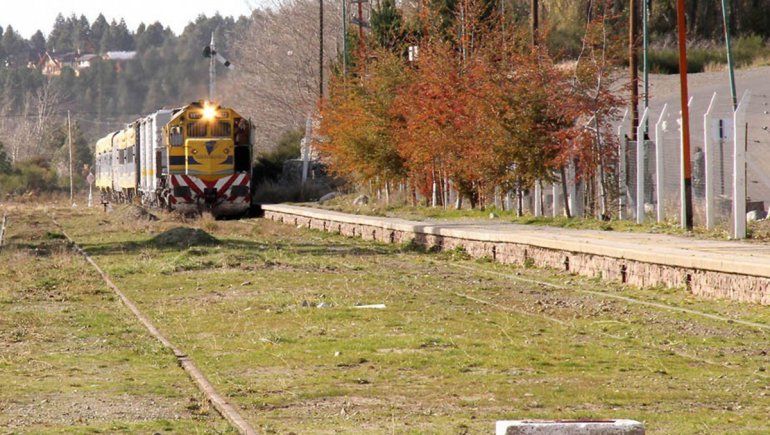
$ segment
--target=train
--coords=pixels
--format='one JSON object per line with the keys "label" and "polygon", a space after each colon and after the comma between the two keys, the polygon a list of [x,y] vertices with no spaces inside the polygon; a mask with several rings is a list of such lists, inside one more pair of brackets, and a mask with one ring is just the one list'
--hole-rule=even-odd
{"label": "train", "polygon": [[103,202],[139,202],[145,206],[157,207],[186,214],[209,212],[215,216],[233,216],[245,213],[251,209],[253,188],[251,175],[253,146],[252,123],[232,109],[203,99],[175,109],[162,109],[128,123],[125,128],[108,134],[97,141],[95,147],[95,185]]}

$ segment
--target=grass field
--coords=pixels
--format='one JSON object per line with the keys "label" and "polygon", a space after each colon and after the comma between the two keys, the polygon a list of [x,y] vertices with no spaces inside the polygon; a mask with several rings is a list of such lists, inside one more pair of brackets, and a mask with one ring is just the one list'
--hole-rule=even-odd
{"label": "grass field", "polygon": [[[219,390],[260,431],[284,433],[333,432],[489,433],[499,418],[630,418],[644,421],[650,433],[767,433],[770,429],[769,331],[692,315],[619,301],[588,290],[626,296],[770,325],[769,308],[743,304],[697,300],[682,290],[642,290],[617,286],[554,272],[470,260],[463,252],[425,253],[406,247],[377,244],[256,219],[244,221],[183,220],[162,214],[160,221],[146,221],[125,207],[110,213],[62,208],[51,210],[66,229],[173,342],[186,351]],[[12,210],[10,247],[0,254],[17,262],[15,267],[0,265],[4,280],[2,311],[19,318],[3,324],[4,332],[28,317],[61,335],[50,337],[22,331],[3,335],[2,384],[15,380],[11,391],[0,391],[5,425],[19,408],[15,396],[37,404],[47,395],[67,397],[91,387],[107,405],[82,424],[107,429],[115,424],[177,430],[222,431],[224,422],[198,401],[190,410],[190,399],[198,396],[184,374],[113,298],[79,257],[67,250],[43,214],[26,208]],[[164,420],[115,418],[112,403],[140,403],[148,396],[170,411]],[[55,280],[55,298],[37,302],[25,299],[17,289],[48,288],[37,280]],[[19,261],[42,243],[60,245],[55,255]],[[86,358],[72,357],[60,347],[73,349],[81,342],[85,352],[104,339],[104,348]],[[42,428],[29,421],[16,419],[18,428]],[[355,308],[361,304],[386,304],[384,309]],[[566,286],[554,289],[526,278]],[[26,358],[10,347],[26,347]],[[91,320],[70,319],[74,311]],[[43,358],[47,364],[28,363]]]}
{"label": "grass field", "polygon": [[177,368],[175,359],[144,331],[81,257],[72,252],[60,232],[45,214],[30,207],[12,207],[5,244],[0,250],[0,389],[0,426],[2,432],[160,432],[193,433],[230,431],[228,427],[209,407],[182,371]]}

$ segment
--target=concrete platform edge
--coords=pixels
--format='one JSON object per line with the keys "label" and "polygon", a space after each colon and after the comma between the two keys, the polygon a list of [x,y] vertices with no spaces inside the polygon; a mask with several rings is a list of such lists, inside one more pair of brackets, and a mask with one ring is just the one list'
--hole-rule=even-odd
{"label": "concrete platform edge", "polygon": [[394,218],[357,215],[307,207],[280,204],[261,206],[267,219],[389,243],[402,243],[413,241],[429,248],[448,249],[462,247],[473,257],[488,257],[502,263],[531,264],[535,266],[555,268],[585,276],[596,277],[643,287],[662,286],[671,288],[686,287],[693,293],[700,296],[764,304],[770,304],[770,265],[761,259],[732,256],[726,259],[721,255],[664,247],[651,252],[626,241],[596,241],[581,235],[581,230],[564,230],[559,236],[534,234],[530,231],[503,231],[493,228],[474,228],[473,224],[449,223],[427,223]]}

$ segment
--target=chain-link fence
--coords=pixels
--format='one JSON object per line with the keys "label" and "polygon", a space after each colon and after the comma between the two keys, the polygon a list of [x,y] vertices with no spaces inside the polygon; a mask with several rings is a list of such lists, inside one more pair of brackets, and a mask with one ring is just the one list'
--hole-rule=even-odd
{"label": "chain-link fence", "polygon": [[[767,214],[767,207],[770,201],[770,96],[746,93],[739,100],[738,110],[734,111],[731,95],[709,94],[695,94],[690,101],[690,157],[692,172],[693,222],[695,226],[724,229],[734,236],[743,237],[746,219],[763,219]],[[620,162],[618,170],[621,184],[619,189],[624,205],[621,214],[623,218],[644,221],[654,220],[681,223],[682,207],[681,112],[678,104],[652,106],[642,114],[637,135],[640,141],[631,141],[629,132],[624,129],[627,117],[619,129],[621,144],[619,151]],[[740,146],[735,148],[736,139]]]}

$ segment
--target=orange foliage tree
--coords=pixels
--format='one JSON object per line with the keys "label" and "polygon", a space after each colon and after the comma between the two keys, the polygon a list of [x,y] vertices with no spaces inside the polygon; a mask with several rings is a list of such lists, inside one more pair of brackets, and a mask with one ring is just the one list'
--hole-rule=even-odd
{"label": "orange foliage tree", "polygon": [[[601,12],[589,25],[584,43],[584,55],[573,69],[556,66],[545,46],[531,47],[525,30],[504,22],[481,0],[458,0],[454,30],[447,32],[440,17],[428,7],[423,9],[421,38],[416,43],[419,55],[410,62],[403,58],[404,46],[395,50],[373,49],[355,73],[349,77],[337,76],[331,80],[329,99],[323,105],[322,133],[326,140],[318,147],[333,171],[356,182],[388,187],[392,183],[407,184],[435,204],[447,204],[451,189],[470,200],[472,207],[486,200],[496,186],[505,191],[530,189],[537,181],[564,180],[564,167],[577,162],[584,173],[594,173],[598,162],[609,163],[611,138],[606,135],[620,101],[609,92],[614,59],[606,54],[613,48],[606,37],[607,20]],[[586,128],[588,119],[594,119],[594,131]]]}
{"label": "orange foliage tree", "polygon": [[408,82],[410,73],[404,66],[401,58],[386,50],[380,50],[367,67],[367,74],[349,78],[334,75],[330,83],[328,100],[322,107],[321,134],[327,139],[317,144],[319,150],[325,158],[333,173],[359,183],[373,183],[378,187],[388,187],[391,183],[403,180],[406,175],[403,156],[397,150],[398,142],[393,129],[394,121],[390,110],[396,92]]}

